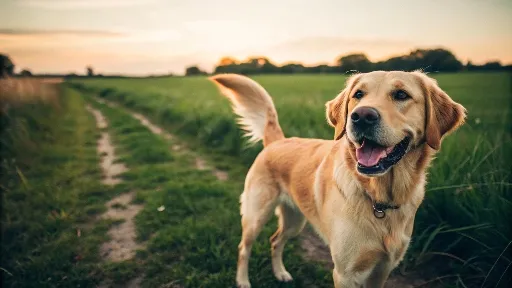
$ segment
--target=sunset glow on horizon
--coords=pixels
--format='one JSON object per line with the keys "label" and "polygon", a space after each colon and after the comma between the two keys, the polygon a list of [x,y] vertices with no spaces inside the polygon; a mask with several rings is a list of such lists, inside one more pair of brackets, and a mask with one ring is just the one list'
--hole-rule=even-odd
{"label": "sunset glow on horizon", "polygon": [[243,60],[250,56],[265,56],[277,64],[294,61],[310,65],[321,63],[332,64],[339,55],[357,52],[365,53],[371,60],[376,61],[407,53],[417,48],[445,48],[451,50],[463,64],[469,60],[479,64],[489,61],[499,61],[503,64],[512,64],[512,1],[501,0],[479,1],[475,0],[427,1],[364,1],[318,1],[316,5],[311,1],[246,1],[224,0],[213,1],[137,0],[4,0],[0,5],[0,53],[7,53],[16,64],[17,71],[27,68],[36,73],[83,73],[88,65],[93,66],[96,73],[112,74],[117,73],[139,75],[170,73],[183,73],[185,66],[197,65],[209,72],[224,55]]}

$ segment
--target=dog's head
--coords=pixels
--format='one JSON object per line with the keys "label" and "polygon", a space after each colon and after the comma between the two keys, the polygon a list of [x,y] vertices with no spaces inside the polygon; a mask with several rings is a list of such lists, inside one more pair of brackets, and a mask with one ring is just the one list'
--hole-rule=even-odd
{"label": "dog's head", "polygon": [[452,100],[444,91],[440,89],[435,80],[420,72],[381,71],[357,74],[350,77],[347,81],[345,89],[334,99],[326,103],[326,114],[328,123],[335,128],[335,140],[339,139],[346,134],[348,140],[354,150],[357,161],[357,171],[361,174],[369,176],[378,176],[384,174],[414,147],[417,147],[425,143],[435,150],[439,150],[443,136],[453,131],[463,123],[465,118],[465,108]]}

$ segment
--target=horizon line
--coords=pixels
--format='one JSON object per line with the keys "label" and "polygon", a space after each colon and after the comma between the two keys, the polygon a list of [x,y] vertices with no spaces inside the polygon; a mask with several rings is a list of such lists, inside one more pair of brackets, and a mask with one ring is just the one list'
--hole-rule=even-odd
{"label": "horizon line", "polygon": [[[393,53],[388,56],[373,60],[368,57],[368,53],[364,51],[356,51],[340,54],[332,60],[328,61],[306,62],[298,60],[279,61],[274,61],[268,56],[255,54],[244,57],[238,57],[226,55],[218,57],[211,66],[210,68],[206,68],[204,63],[200,64],[196,62],[205,62],[202,60],[195,62],[190,60],[190,64],[184,65],[179,73],[173,72],[158,72],[128,73],[120,71],[112,72],[98,72],[98,74],[121,75],[129,75],[133,76],[138,75],[142,77],[154,75],[178,75],[185,74],[185,70],[189,67],[195,66],[208,73],[212,73],[219,65],[220,60],[224,58],[230,58],[235,60],[239,63],[243,63],[250,59],[259,58],[264,58],[277,67],[281,67],[286,65],[293,64],[301,65],[305,67],[313,67],[325,65],[333,67],[338,65],[335,64],[336,60],[342,57],[351,55],[362,54],[372,63],[376,63],[386,61],[392,58],[410,55],[412,52],[420,50],[436,50],[440,49],[448,51],[464,66],[471,62],[474,65],[484,65],[488,63],[494,63],[498,62],[502,66],[512,66],[512,62],[504,62],[500,59],[492,58],[479,62],[474,62],[470,59],[464,60],[460,59],[453,51],[446,46],[442,45],[434,45],[430,46],[419,46],[411,47],[408,52],[402,53],[399,52]],[[48,70],[45,72],[38,72],[33,74],[54,75],[78,74],[88,66],[95,68],[95,64],[87,64],[82,69],[62,71],[59,72]],[[15,66],[15,70],[21,71],[22,70],[37,71],[25,66],[17,65],[15,60],[9,55],[10,53],[0,51],[0,53],[9,57]],[[172,56],[173,59],[185,58],[202,53],[196,52],[196,53]],[[88,30],[90,31],[82,30],[85,33],[93,33],[98,31]],[[32,31],[26,30],[29,34]],[[112,35],[117,34],[113,31]],[[67,31],[62,29],[62,32]],[[7,29],[0,29],[6,31]]]}

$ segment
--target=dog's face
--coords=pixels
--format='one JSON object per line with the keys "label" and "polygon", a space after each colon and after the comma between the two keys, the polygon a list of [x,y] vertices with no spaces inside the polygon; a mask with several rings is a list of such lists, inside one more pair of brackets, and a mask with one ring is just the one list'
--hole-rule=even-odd
{"label": "dog's face", "polygon": [[340,139],[345,133],[354,150],[357,161],[357,171],[361,174],[369,176],[379,176],[384,174],[413,148],[425,143],[435,150],[440,148],[441,140],[444,135],[454,130],[463,123],[465,116],[465,110],[460,104],[456,103],[444,92],[437,85],[436,81],[420,72],[382,71],[358,74],[348,79],[345,89],[334,99],[326,103],[328,123],[335,128],[335,139]]}

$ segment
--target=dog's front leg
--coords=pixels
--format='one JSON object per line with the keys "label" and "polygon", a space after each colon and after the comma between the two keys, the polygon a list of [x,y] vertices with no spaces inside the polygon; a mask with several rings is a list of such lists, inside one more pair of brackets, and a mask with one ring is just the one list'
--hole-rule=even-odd
{"label": "dog's front leg", "polygon": [[346,233],[338,233],[337,238],[339,240],[330,245],[331,253],[334,265],[333,276],[334,286],[337,288],[360,288],[370,275],[376,263],[381,256],[381,252],[376,249],[371,249],[361,245],[363,237],[354,232],[350,234]]}

